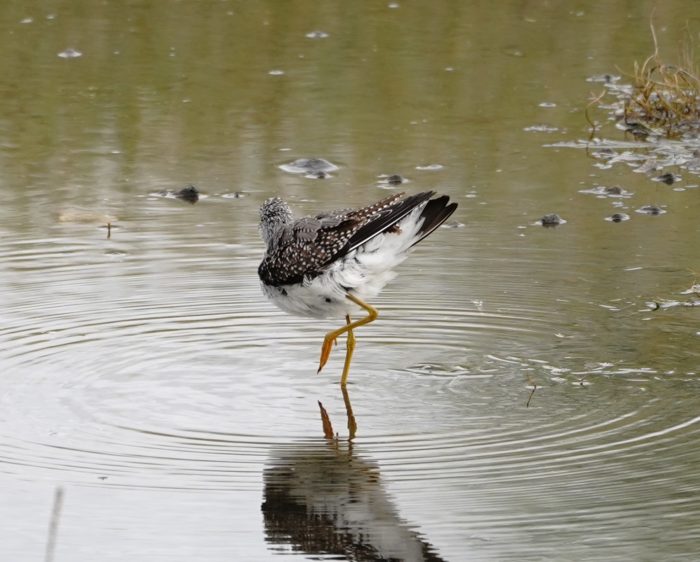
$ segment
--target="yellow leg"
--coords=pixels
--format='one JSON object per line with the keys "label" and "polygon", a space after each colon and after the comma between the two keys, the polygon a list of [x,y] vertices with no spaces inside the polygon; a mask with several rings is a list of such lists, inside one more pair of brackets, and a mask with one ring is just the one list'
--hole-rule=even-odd
{"label": "yellow leg", "polygon": [[[349,329],[347,333],[347,343],[346,354],[343,371],[341,379],[341,386],[345,387],[349,373],[350,366],[353,353],[355,348],[356,340],[352,329]],[[351,320],[349,315],[346,315],[346,324],[349,325],[351,324]]]}
{"label": "yellow leg", "polygon": [[341,379],[341,385],[345,385],[348,377],[350,363],[355,344],[355,339],[352,331],[356,328],[374,321],[378,317],[378,313],[375,308],[352,295],[348,294],[347,298],[365,310],[369,315],[351,323],[348,315],[347,319],[348,323],[344,326],[336,330],[327,333],[323,342],[318,372],[320,372],[327,362],[333,345],[337,338],[344,333],[349,332],[348,339],[348,349],[342,378]]}

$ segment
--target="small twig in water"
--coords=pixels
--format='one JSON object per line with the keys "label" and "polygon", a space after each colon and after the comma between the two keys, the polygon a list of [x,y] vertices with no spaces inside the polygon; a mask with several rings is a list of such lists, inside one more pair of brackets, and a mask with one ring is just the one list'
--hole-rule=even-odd
{"label": "small twig in water", "polygon": [[530,404],[532,398],[537,388],[537,384],[533,384],[533,388],[529,395],[526,405],[526,408],[528,408]]}
{"label": "small twig in water", "polygon": [[53,562],[58,527],[62,508],[64,491],[62,486],[58,486],[55,490],[54,499],[50,522],[48,538],[46,546],[45,558],[45,562]]}
{"label": "small twig in water", "polygon": [[108,222],[107,225],[107,239],[110,239],[111,237],[111,222]]}
{"label": "small twig in water", "polygon": [[[597,127],[594,121],[590,118],[589,111],[588,111],[591,106],[599,103],[601,99],[606,95],[606,91],[602,91],[598,96],[591,98],[591,101],[587,104],[585,108],[584,113],[585,118],[590,125],[591,131],[589,138],[590,143],[593,139],[597,130]],[[585,149],[588,150],[588,147]]]}

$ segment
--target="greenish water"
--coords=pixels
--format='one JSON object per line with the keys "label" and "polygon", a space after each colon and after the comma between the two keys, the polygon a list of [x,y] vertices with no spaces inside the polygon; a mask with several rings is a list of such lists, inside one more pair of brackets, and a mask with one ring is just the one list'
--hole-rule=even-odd
{"label": "greenish water", "polygon": [[[532,2],[417,2],[27,1],[0,6],[0,386],[0,559],[39,560],[44,556],[55,488],[65,491],[54,538],[53,560],[278,560],[282,559],[529,560],[694,560],[700,543],[699,407],[700,309],[690,288],[700,280],[700,177],[681,163],[663,169],[682,177],[670,187],[623,163],[612,165],[577,146],[590,137],[583,107],[605,86],[590,77],[629,70],[654,51],[648,24],[654,3]],[[339,389],[343,341],[321,375],[315,375],[322,336],[335,325],[284,315],[263,298],[255,272],[264,248],[257,231],[258,205],[269,196],[283,195],[301,215],[367,203],[387,195],[387,189],[445,192],[460,205],[452,220],[420,245],[376,302],[380,320],[359,331],[347,403]],[[700,7],[672,0],[656,8],[654,19],[663,57],[674,63],[685,28],[698,43]],[[324,157],[340,167],[323,181],[285,172],[279,166],[302,157]],[[650,153],[609,123],[598,134],[615,152]],[[191,184],[204,194],[194,206],[162,194]],[[324,439],[318,401],[326,408],[339,440]],[[547,213],[558,213],[567,223],[548,229],[535,223]],[[382,174],[400,174],[410,181],[395,189],[380,182]],[[349,442],[345,409],[350,402],[359,429]],[[600,191],[618,185],[630,194],[619,198]],[[654,216],[635,211],[655,204],[667,212]],[[630,215],[624,223],[606,221],[614,212]]]}

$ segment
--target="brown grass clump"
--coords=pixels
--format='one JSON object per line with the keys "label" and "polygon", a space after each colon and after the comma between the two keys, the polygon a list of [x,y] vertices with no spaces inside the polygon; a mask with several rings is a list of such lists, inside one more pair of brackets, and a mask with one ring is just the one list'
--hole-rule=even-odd
{"label": "brown grass clump", "polygon": [[689,133],[697,133],[700,129],[700,78],[693,63],[692,50],[689,38],[685,42],[680,66],[665,64],[659,54],[655,30],[651,24],[651,30],[655,48],[655,52],[640,65],[635,62],[634,71],[634,81],[632,93],[624,102],[624,124],[642,124],[647,127],[659,130],[668,138],[677,138]]}

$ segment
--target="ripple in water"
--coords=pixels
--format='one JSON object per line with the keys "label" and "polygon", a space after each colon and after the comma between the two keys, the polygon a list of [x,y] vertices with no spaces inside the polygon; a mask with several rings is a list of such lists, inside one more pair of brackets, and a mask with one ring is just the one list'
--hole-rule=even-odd
{"label": "ripple in water", "polygon": [[[619,534],[645,543],[641,530],[652,513],[659,528],[682,544],[698,505],[693,496],[679,496],[672,490],[693,487],[698,419],[689,389],[698,386],[692,373],[666,373],[621,359],[603,361],[564,314],[551,307],[551,295],[524,285],[513,260],[499,278],[500,299],[485,291],[477,271],[462,292],[463,270],[456,264],[417,251],[413,264],[379,299],[380,321],[360,332],[348,390],[358,427],[356,439],[348,440],[343,420],[347,407],[337,387],[343,353],[342,341],[322,375],[315,374],[322,335],[334,325],[285,316],[262,299],[256,278],[257,252],[242,245],[218,246],[196,238],[175,244],[150,244],[123,229],[117,240],[42,239],[5,243],[0,256],[9,267],[0,279],[7,303],[1,332],[0,425],[0,472],[11,477],[103,489],[260,492],[265,530],[270,549],[296,548],[308,553],[337,552],[317,539],[332,531],[337,549],[359,544],[406,559],[459,559],[468,548],[484,557],[521,560],[525,553],[557,553],[563,539],[589,531],[590,543],[571,545],[572,557]],[[326,406],[340,438],[324,439],[316,401]],[[422,271],[430,265],[447,273],[436,280]],[[301,524],[316,531],[301,537]]]}

